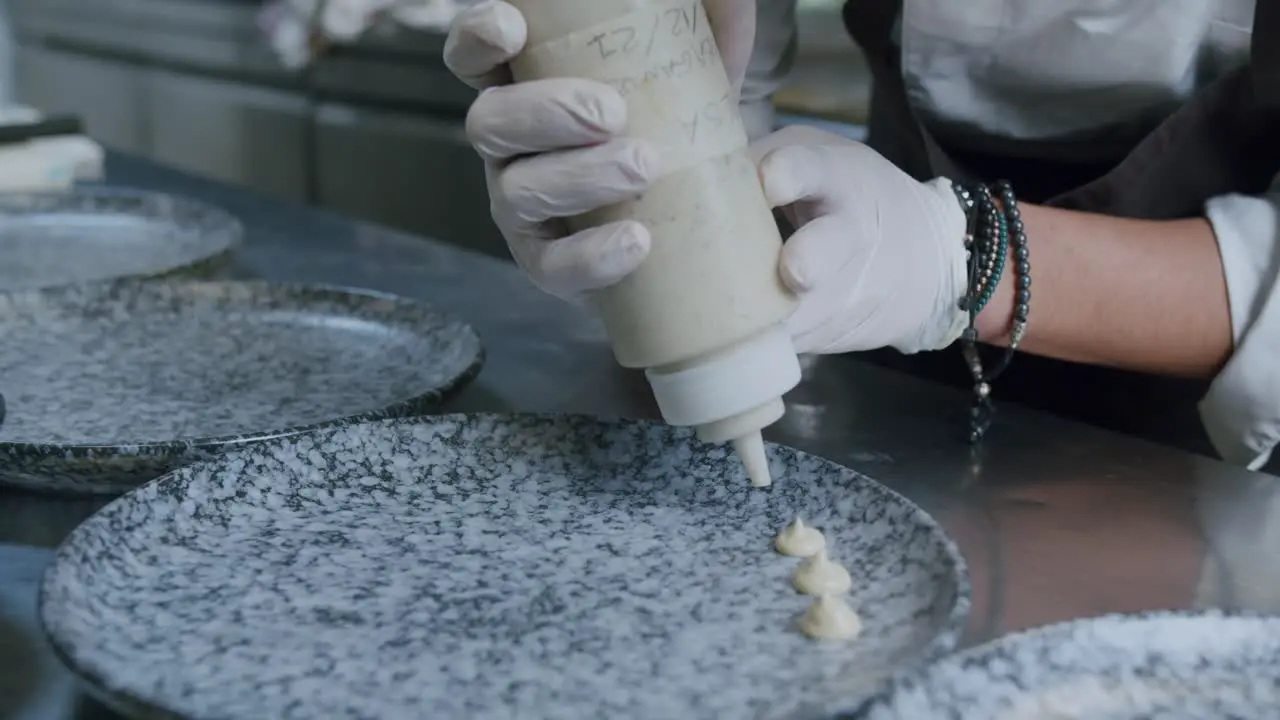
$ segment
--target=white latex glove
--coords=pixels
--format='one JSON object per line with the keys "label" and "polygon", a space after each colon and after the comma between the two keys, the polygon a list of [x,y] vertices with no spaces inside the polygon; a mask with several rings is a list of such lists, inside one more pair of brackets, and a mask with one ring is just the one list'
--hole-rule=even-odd
{"label": "white latex glove", "polygon": [[[545,79],[512,85],[506,64],[525,47],[527,27],[517,8],[499,0],[491,0],[463,11],[455,20],[445,44],[444,59],[451,71],[474,87],[485,89],[470,109],[467,120],[468,137],[485,162],[493,219],[505,238],[516,261],[543,290],[565,298],[612,285],[639,266],[649,251],[650,237],[646,228],[634,221],[612,223],[570,235],[563,219],[639,196],[660,173],[657,151],[644,141],[622,136],[627,124],[626,103],[612,87],[599,82],[568,78]],[[703,0],[731,81],[740,88],[755,35],[755,0]]]}
{"label": "white latex glove", "polygon": [[798,229],[784,247],[780,271],[783,281],[801,297],[800,307],[788,322],[798,353],[837,353],[891,347],[905,353],[944,348],[958,338],[968,318],[957,306],[967,287],[965,248],[966,218],[946,178],[920,184],[867,146],[814,128],[790,126],[753,145],[767,201],[783,210]]}

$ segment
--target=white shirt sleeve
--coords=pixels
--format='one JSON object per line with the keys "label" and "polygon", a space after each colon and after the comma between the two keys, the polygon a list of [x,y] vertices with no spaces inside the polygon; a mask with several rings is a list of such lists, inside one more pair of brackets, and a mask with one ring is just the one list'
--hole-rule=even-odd
{"label": "white shirt sleeve", "polygon": [[1266,464],[1274,447],[1280,442],[1280,175],[1268,193],[1260,196],[1228,195],[1209,200],[1205,212],[1215,231],[1227,284],[1235,346],[1234,354],[1211,385],[1200,405],[1200,414],[1209,438],[1225,460],[1256,470]]}
{"label": "white shirt sleeve", "polygon": [[797,46],[796,0],[756,0],[757,21],[755,42],[744,82],[740,106],[748,134],[754,140],[772,131],[774,123],[773,95],[786,80],[794,64]]}

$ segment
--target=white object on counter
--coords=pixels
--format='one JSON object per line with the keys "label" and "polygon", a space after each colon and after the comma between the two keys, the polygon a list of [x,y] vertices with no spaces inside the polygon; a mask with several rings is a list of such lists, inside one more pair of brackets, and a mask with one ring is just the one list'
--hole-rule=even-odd
{"label": "white object on counter", "polygon": [[[0,145],[0,192],[27,191],[31,192],[65,190],[78,181],[99,180],[103,178],[105,153],[101,145],[84,135],[37,137],[23,142]],[[35,109],[19,106],[0,107],[0,126],[39,121],[43,116]]]}
{"label": "white object on counter", "polygon": [[644,368],[664,420],[673,425],[694,427],[703,442],[731,442],[744,451],[753,485],[769,484],[760,432],[784,415],[783,395],[800,383],[801,369],[784,323],[797,304],[777,273],[782,240],[762,190],[738,107],[701,2],[694,0],[556,0],[510,0],[523,14],[528,30],[526,48],[511,65],[516,81],[560,76],[586,78],[610,83],[628,102],[628,135],[649,141],[660,157],[662,175],[641,198],[588,213],[570,222],[574,231],[631,219],[643,222],[653,240],[645,263],[618,284],[593,294],[617,358],[624,367]]}

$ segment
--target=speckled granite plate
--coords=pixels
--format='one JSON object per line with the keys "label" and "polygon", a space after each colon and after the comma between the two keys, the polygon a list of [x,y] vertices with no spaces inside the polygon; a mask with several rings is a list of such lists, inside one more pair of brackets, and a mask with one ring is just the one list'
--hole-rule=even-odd
{"label": "speckled granite plate", "polygon": [[64,193],[0,193],[0,290],[38,289],[129,277],[151,277],[213,261],[239,243],[243,233],[240,223],[225,211],[196,201],[148,191],[107,188],[80,188]]}
{"label": "speckled granite plate", "polygon": [[1113,616],[1061,624],[1013,635],[956,655],[898,682],[893,690],[864,708],[857,716],[865,720],[1199,720],[1214,718],[1237,720],[1273,720],[1280,715],[1280,618],[1161,613],[1136,616]]}
{"label": "speckled granite plate", "polygon": [[256,282],[122,281],[101,285],[0,294],[0,391],[6,398],[7,414],[0,428],[0,484],[51,492],[117,493],[225,448],[340,421],[415,414],[432,408],[442,395],[473,376],[482,361],[481,343],[468,326],[416,302],[370,292]]}
{"label": "speckled granite plate", "polygon": [[[735,457],[662,425],[572,417],[457,415],[348,426],[272,441],[180,470],[117,500],[72,533],[42,584],[42,618],[57,652],[111,704],[133,714],[157,712],[185,718],[806,718],[851,705],[881,685],[893,668],[936,656],[954,646],[969,607],[969,587],[957,548],[927,514],[897,494],[841,466],[788,449],[770,447],[777,482],[771,490],[751,489]],[[851,569],[866,630],[855,643],[814,644],[793,629],[807,603],[788,583],[797,562],[771,550],[773,532],[799,514],[826,530],[834,555]]]}

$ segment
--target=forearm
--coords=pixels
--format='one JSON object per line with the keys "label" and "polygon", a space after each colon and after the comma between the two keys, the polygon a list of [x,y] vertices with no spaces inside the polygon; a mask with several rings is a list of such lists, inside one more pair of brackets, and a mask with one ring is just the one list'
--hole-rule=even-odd
{"label": "forearm", "polygon": [[[1212,227],[1205,219],[1166,221],[1133,220],[1029,205],[1019,205],[1029,241],[1032,284],[1028,329],[1020,349],[1048,357],[1172,376],[1211,377],[1225,362],[1232,352],[1232,326],[1225,280]],[[979,336],[986,342],[1007,345],[1014,301],[1013,263],[1009,263],[993,297],[978,319]]]}

